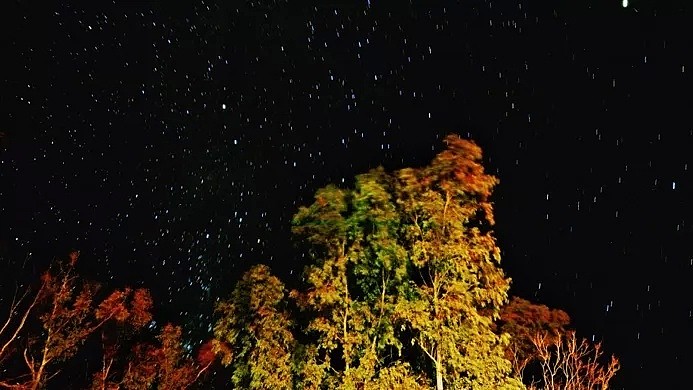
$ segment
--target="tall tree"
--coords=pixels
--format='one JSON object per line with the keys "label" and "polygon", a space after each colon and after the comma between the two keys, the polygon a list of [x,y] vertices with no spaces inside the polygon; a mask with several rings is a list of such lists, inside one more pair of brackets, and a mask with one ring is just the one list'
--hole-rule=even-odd
{"label": "tall tree", "polygon": [[279,279],[271,274],[269,268],[264,265],[256,265],[245,273],[234,289],[229,300],[220,302],[216,310],[220,315],[214,330],[216,338],[230,344],[232,356],[225,363],[230,364],[233,372],[232,379],[235,388],[246,389],[293,389],[292,358],[291,353],[294,346],[294,339],[290,329],[291,323],[288,312],[284,308],[284,286]]}
{"label": "tall tree", "polygon": [[484,172],[481,148],[472,142],[451,134],[445,139],[448,148],[436,156],[429,166],[418,169],[407,168],[397,172],[397,200],[403,223],[403,239],[406,243],[414,274],[416,293],[401,313],[411,328],[414,342],[432,363],[436,389],[442,390],[446,385],[453,388],[482,389],[522,388],[521,383],[509,377],[510,364],[504,357],[504,350],[509,338],[494,333],[492,327],[501,307],[506,303],[509,284],[500,267],[500,251],[492,234],[494,219],[490,196],[499,179]]}
{"label": "tall tree", "polygon": [[459,388],[522,388],[520,381],[509,379],[510,365],[503,355],[508,336],[494,334],[492,327],[502,305],[506,302],[509,283],[499,266],[500,255],[491,228],[494,222],[490,197],[498,179],[484,173],[481,163],[481,149],[474,143],[452,135],[446,138],[447,149],[436,156],[430,165],[419,169],[407,168],[388,175],[381,167],[357,177],[354,190],[329,186],[318,190],[313,205],[300,208],[293,220],[293,232],[308,245],[307,251],[314,263],[307,266],[304,273],[305,290],[291,292],[300,307],[312,317],[305,329],[316,337],[316,366],[322,368],[325,377],[344,388],[355,388],[379,380],[377,374],[388,368],[401,367],[406,372],[420,368],[422,357],[430,362],[431,377],[439,390],[446,384]]}
{"label": "tall tree", "polygon": [[315,263],[307,266],[304,273],[306,289],[292,292],[300,308],[308,313],[311,318],[305,330],[315,337],[314,349],[320,362],[310,366],[335,387],[362,388],[378,381],[378,372],[391,368],[399,374],[409,375],[409,365],[395,365],[403,347],[397,335],[394,311],[409,286],[408,282],[406,252],[399,242],[400,217],[393,199],[393,179],[381,167],[356,177],[355,189],[341,189],[331,185],[317,191],[313,205],[300,208],[293,220],[293,232],[309,244],[308,253]]}

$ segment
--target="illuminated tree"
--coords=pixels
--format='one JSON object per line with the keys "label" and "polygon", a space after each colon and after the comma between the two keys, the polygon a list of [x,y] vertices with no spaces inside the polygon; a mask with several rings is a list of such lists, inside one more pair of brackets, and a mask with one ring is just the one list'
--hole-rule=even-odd
{"label": "illuminated tree", "polygon": [[447,149],[436,156],[430,165],[420,169],[407,168],[398,172],[397,202],[402,214],[403,234],[412,266],[412,278],[415,282],[415,293],[400,313],[414,334],[412,340],[429,359],[433,367],[436,390],[442,390],[446,385],[455,388],[483,389],[522,388],[520,382],[509,377],[510,364],[504,357],[504,350],[508,342],[507,334],[500,336],[493,332],[493,321],[498,318],[501,307],[506,303],[509,282],[499,266],[500,252],[491,230],[494,220],[490,197],[498,179],[483,172],[481,149],[473,142],[451,135],[446,138]]}
{"label": "illuminated tree", "polygon": [[215,310],[220,314],[214,330],[217,339],[227,343],[230,347],[225,363],[231,365],[234,388],[253,389],[293,389],[293,376],[291,368],[291,352],[294,346],[294,339],[290,330],[291,322],[288,313],[282,308],[284,296],[284,287],[277,277],[271,275],[269,268],[263,265],[253,267],[245,273],[233,291],[229,300],[220,302]]}
{"label": "illuminated tree", "polygon": [[[393,199],[392,178],[381,168],[357,176],[354,190],[344,190],[330,185],[316,192],[315,201],[310,207],[301,207],[293,220],[293,232],[309,244],[308,251],[315,264],[307,266],[304,273],[307,287],[303,290],[291,292],[300,308],[308,313],[311,318],[305,330],[316,338],[315,351],[320,362],[310,366],[329,382],[347,388],[366,386],[377,379],[378,373],[396,362],[390,355],[400,356],[402,348],[401,341],[396,337],[394,312],[399,301],[409,287],[406,266],[406,251],[398,242],[399,217]],[[392,372],[404,375],[409,373],[409,367],[400,363]]]}
{"label": "illuminated tree", "polygon": [[[23,331],[30,321],[30,317],[40,305],[50,294],[49,288],[56,289],[51,283],[52,279],[48,270],[40,280],[40,284],[35,293],[32,293],[32,287],[27,287],[20,296],[18,296],[19,290],[15,290],[12,301],[9,308],[7,317],[0,330],[0,340],[2,344],[0,347],[0,364],[12,353],[16,351],[16,343],[21,336]],[[64,267],[70,270],[74,267],[79,257],[79,251],[71,251],[68,256],[68,262],[61,269]],[[0,131],[0,139],[3,134]],[[63,276],[68,277],[65,273]]]}
{"label": "illuminated tree", "polygon": [[492,327],[502,305],[506,302],[509,283],[499,267],[499,250],[492,235],[493,215],[489,198],[498,179],[483,172],[480,148],[473,143],[452,135],[446,138],[448,148],[437,156],[429,166],[418,169],[407,168],[388,175],[382,168],[357,176],[355,188],[351,190],[328,186],[317,191],[313,205],[300,208],[294,219],[293,232],[308,245],[307,252],[316,263],[307,266],[304,274],[305,290],[291,292],[300,308],[309,313],[311,319],[305,330],[316,338],[311,370],[333,387],[356,388],[378,380],[378,374],[389,367],[395,372],[411,374],[410,367],[420,366],[418,355],[431,362],[431,377],[439,390],[446,384],[451,387],[480,389],[522,388],[521,382],[509,378],[510,364],[503,356],[509,337],[495,334]]}
{"label": "illuminated tree", "polygon": [[511,337],[511,341],[506,351],[506,357],[511,361],[514,375],[524,379],[527,366],[538,358],[538,354],[534,340],[537,334],[542,334],[549,341],[565,333],[570,322],[570,318],[567,313],[562,310],[549,308],[545,305],[535,304],[525,299],[513,296],[509,303],[502,308],[499,329],[501,333],[508,333]]}
{"label": "illuminated tree", "polygon": [[[10,314],[0,330],[3,343],[0,355],[8,366],[3,368],[3,374],[12,378],[0,380],[0,388],[27,390],[46,388],[53,377],[63,370],[66,362],[77,354],[86,342],[95,334],[100,334],[102,349],[101,369],[92,376],[92,389],[148,389],[156,387],[163,389],[182,389],[197,381],[213,360],[208,360],[203,364],[197,364],[184,356],[180,334],[180,328],[169,325],[163,328],[158,344],[137,344],[132,353],[124,359],[123,345],[130,345],[135,342],[132,337],[151,322],[153,301],[148,290],[143,288],[136,289],[126,288],[114,290],[102,300],[98,299],[99,288],[96,284],[83,281],[74,270],[80,253],[75,250],[64,262],[56,261],[42,274],[39,285],[34,294],[30,294],[30,290],[12,301]],[[72,387],[78,382],[71,382]]]}
{"label": "illuminated tree", "polygon": [[196,362],[186,356],[181,337],[181,328],[167,323],[157,337],[158,343],[142,343],[135,346],[126,368],[121,383],[123,388],[129,390],[149,389],[156,388],[160,390],[179,390],[186,389],[196,382],[200,377],[212,364],[212,360],[207,360]]}
{"label": "illuminated tree", "polygon": [[100,304],[96,311],[96,318],[101,319],[110,313],[115,312],[111,326],[104,326],[101,331],[102,357],[102,369],[93,375],[92,389],[110,389],[119,387],[122,380],[115,379],[123,374],[114,372],[118,362],[118,356],[126,334],[131,334],[138,331],[151,322],[152,318],[151,312],[153,304],[151,296],[148,290],[142,288],[134,290],[130,288],[115,291]]}
{"label": "illuminated tree", "polygon": [[[74,266],[78,259],[80,252],[72,252],[67,262],[55,264],[41,276],[41,283],[37,293],[23,313],[12,334],[3,346],[18,342],[20,332],[24,331],[23,346],[14,348],[15,353],[21,350],[21,359],[25,366],[25,373],[11,379],[0,381],[2,387],[36,390],[43,387],[60,370],[54,369],[55,363],[63,362],[74,356],[80,347],[90,335],[100,329],[108,322],[122,314],[119,304],[100,307],[98,311],[94,302],[97,286],[91,283],[80,283],[79,277],[74,271]],[[38,315],[40,330],[34,331],[25,327],[30,314]],[[119,299],[109,297],[114,303]],[[4,354],[9,350],[3,347]],[[17,306],[21,299],[13,306]]]}
{"label": "illuminated tree", "polygon": [[[513,372],[527,384],[530,390],[536,389],[551,390],[565,389],[570,390],[603,390],[608,388],[608,384],[620,368],[619,360],[613,355],[610,360],[604,360],[601,343],[592,344],[586,339],[578,340],[574,331],[568,329],[570,318],[563,310],[551,309],[544,305],[536,304],[521,298],[513,297],[508,305],[502,309],[499,331],[509,333],[512,338],[506,353],[513,365]],[[524,371],[531,366],[529,375]]]}

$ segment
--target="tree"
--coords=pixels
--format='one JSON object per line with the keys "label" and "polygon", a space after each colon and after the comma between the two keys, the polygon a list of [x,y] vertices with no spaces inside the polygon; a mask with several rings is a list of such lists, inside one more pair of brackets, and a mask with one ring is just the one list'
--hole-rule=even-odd
{"label": "tree", "polygon": [[[395,312],[398,302],[408,289],[406,252],[399,242],[399,218],[393,198],[393,179],[381,168],[356,176],[354,190],[344,190],[331,185],[317,191],[314,204],[299,209],[293,220],[293,233],[308,244],[308,254],[315,263],[307,266],[304,272],[305,289],[292,291],[291,296],[296,299],[299,308],[309,314],[310,320],[304,330],[315,338],[315,364],[309,367],[335,386],[350,388],[365,386],[377,379],[377,373],[397,362],[390,356],[401,356],[402,343],[396,336]],[[408,365],[401,365],[393,372],[404,373],[409,371]]]}
{"label": "tree", "polygon": [[[100,370],[93,374],[92,389],[148,389],[157,385],[162,389],[183,389],[195,382],[211,363],[209,359],[203,364],[197,364],[184,356],[179,328],[172,325],[165,326],[158,338],[159,344],[137,343],[125,366],[119,358],[123,345],[134,343],[132,337],[151,322],[153,301],[148,290],[143,288],[134,289],[130,288],[116,289],[99,300],[100,285],[82,279],[75,269],[79,256],[79,251],[74,251],[63,261],[54,261],[40,277],[40,283],[33,294],[29,290],[11,302],[11,310],[0,331],[3,343],[0,356],[6,365],[2,373],[12,377],[8,379],[0,379],[0,387],[22,390],[46,388],[50,380],[62,371],[67,361],[75,356],[94,334],[100,334],[103,355]],[[72,386],[80,386],[75,378],[70,378]]]}
{"label": "tree", "polygon": [[284,310],[284,287],[280,280],[271,274],[269,268],[263,264],[253,267],[245,273],[234,289],[229,300],[220,302],[216,310],[220,315],[213,330],[217,339],[229,344],[231,356],[224,361],[232,367],[232,381],[235,388],[250,389],[293,389],[293,376],[291,368],[291,352],[294,346],[294,339],[290,329],[291,323],[288,312]]}
{"label": "tree", "polygon": [[[575,390],[605,390],[620,367],[618,359],[612,355],[610,360],[604,361],[601,343],[592,344],[586,339],[578,340],[574,331],[569,329],[570,318],[566,312],[556,309],[551,309],[544,305],[536,304],[522,298],[514,297],[502,310],[499,330],[512,336],[511,342],[506,352],[513,365],[513,372],[527,384],[529,389],[556,390],[560,389]],[[527,375],[525,370],[531,366],[531,374]]]}
{"label": "tree", "polygon": [[509,337],[493,333],[492,325],[507,297],[509,282],[498,265],[500,257],[491,229],[494,222],[490,197],[498,179],[485,173],[481,164],[481,149],[474,143],[453,135],[446,137],[447,149],[435,157],[429,166],[418,169],[408,168],[389,174],[379,168],[357,177],[354,190],[328,186],[317,191],[314,204],[299,209],[293,220],[293,232],[308,246],[307,252],[314,263],[307,266],[304,272],[305,290],[291,292],[299,307],[312,317],[305,330],[314,336],[315,368],[332,385],[353,388],[378,380],[378,374],[389,367],[408,372],[409,368],[421,366],[421,355],[433,367],[431,376],[439,390],[446,384],[459,388],[522,388],[521,382],[509,378],[510,365],[503,355]]}
{"label": "tree", "polygon": [[[88,337],[118,315],[119,311],[117,305],[101,311],[97,318],[94,299],[98,286],[92,283],[80,283],[78,275],[73,271],[80,253],[75,251],[70,254],[67,262],[54,264],[42,275],[40,286],[32,301],[25,310],[8,341],[4,345],[18,341],[20,332],[24,332],[30,314],[34,313],[38,315],[41,330],[28,333],[23,338],[22,357],[25,367],[24,373],[12,379],[0,381],[1,387],[36,390],[43,387],[59,370],[52,371],[53,366],[72,357]],[[20,348],[14,348],[15,353]]]}
{"label": "tree", "polygon": [[571,319],[565,311],[557,309],[551,309],[545,305],[536,304],[520,297],[512,297],[509,303],[501,309],[499,333],[508,333],[511,337],[511,341],[506,351],[506,357],[511,361],[514,375],[524,379],[527,366],[538,358],[538,354],[534,338],[539,334],[549,342],[566,332]]}
{"label": "tree", "polygon": [[508,342],[507,336],[494,334],[492,325],[506,301],[510,281],[504,275],[499,265],[500,251],[492,234],[494,219],[490,196],[499,179],[484,172],[481,149],[472,142],[450,134],[446,139],[447,149],[436,156],[429,166],[419,169],[406,168],[397,172],[397,200],[403,220],[403,238],[407,245],[416,283],[415,294],[401,313],[413,333],[412,342],[417,344],[433,365],[436,390],[442,390],[446,384],[455,388],[487,389],[522,388],[521,383],[509,377],[510,364],[504,357],[504,349]]}
{"label": "tree", "polygon": [[150,292],[146,289],[142,288],[134,290],[130,288],[125,288],[121,290],[116,290],[97,307],[96,314],[96,319],[102,319],[110,313],[115,312],[114,321],[110,326],[104,326],[101,331],[102,357],[102,369],[93,375],[92,389],[105,389],[119,388],[123,381],[116,381],[117,374],[114,368],[117,364],[118,356],[126,335],[130,335],[141,330],[145,326],[151,322],[153,301]]}
{"label": "tree", "polygon": [[[0,339],[3,343],[0,347],[0,364],[13,352],[16,350],[16,343],[21,336],[23,331],[30,321],[30,317],[45,298],[49,295],[48,288],[52,286],[48,282],[52,280],[44,275],[40,281],[41,283],[33,294],[31,286],[27,287],[19,297],[19,289],[15,290],[12,301],[9,308],[7,317],[0,330]],[[71,251],[68,256],[68,260],[66,265],[69,269],[73,268],[79,257],[80,251]],[[0,131],[0,139],[2,134]]]}

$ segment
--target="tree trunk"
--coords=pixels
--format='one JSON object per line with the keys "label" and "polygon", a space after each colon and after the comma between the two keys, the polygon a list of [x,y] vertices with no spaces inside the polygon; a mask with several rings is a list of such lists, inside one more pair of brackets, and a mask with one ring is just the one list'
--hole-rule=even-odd
{"label": "tree trunk", "polygon": [[442,369],[441,354],[438,347],[437,349],[436,347],[436,359],[435,363],[436,377],[436,390],[443,390],[443,374]]}
{"label": "tree trunk", "polygon": [[32,379],[31,390],[37,390],[41,388],[41,383],[43,375],[43,373],[45,365],[42,363],[37,373],[36,373],[34,378]]}
{"label": "tree trunk", "polygon": [[48,335],[46,340],[44,346],[41,363],[40,364],[39,369],[35,372],[31,369],[33,375],[32,379],[31,390],[37,390],[42,388],[42,384],[44,373],[45,368],[49,361],[48,356],[48,346],[50,345],[52,337],[51,336],[51,327],[48,330]]}

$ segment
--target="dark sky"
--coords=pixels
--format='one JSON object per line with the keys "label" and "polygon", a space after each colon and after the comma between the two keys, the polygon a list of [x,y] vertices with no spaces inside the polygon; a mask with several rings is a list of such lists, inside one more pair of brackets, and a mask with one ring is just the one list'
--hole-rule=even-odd
{"label": "dark sky", "polygon": [[4,6],[0,102],[0,255],[5,272],[3,291],[12,290],[13,279],[44,267],[53,256],[78,247],[87,275],[116,287],[126,284],[150,287],[158,304],[156,318],[184,323],[190,337],[201,337],[209,326],[212,303],[229,292],[238,276],[253,263],[265,262],[288,282],[295,280],[304,263],[291,247],[288,222],[299,205],[310,203],[315,190],[331,182],[348,186],[354,175],[380,165],[393,169],[426,164],[443,147],[442,138],[451,131],[474,139],[484,148],[486,167],[502,181],[495,194],[497,233],[507,274],[513,279],[512,293],[569,312],[580,336],[603,341],[607,351],[621,357],[623,368],[615,380],[616,388],[645,389],[689,379],[693,355],[693,206],[693,130],[691,89],[693,33],[691,9],[684,1],[573,0],[569,1],[320,1],[318,6],[300,1],[207,1],[192,5],[171,5],[170,1],[117,1],[98,6],[47,5],[15,0]]}

